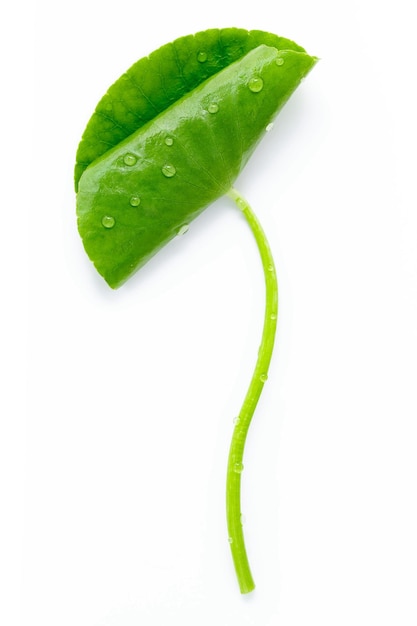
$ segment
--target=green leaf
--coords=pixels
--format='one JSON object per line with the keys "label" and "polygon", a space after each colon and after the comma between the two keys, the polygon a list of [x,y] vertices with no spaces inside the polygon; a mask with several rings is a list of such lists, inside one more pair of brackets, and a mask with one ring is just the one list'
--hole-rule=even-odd
{"label": "green leaf", "polygon": [[163,46],[146,57],[139,60],[116,81],[100,101],[84,132],[76,154],[75,183],[77,191],[79,180],[83,172],[90,163],[137,130],[205,80],[240,58],[255,47],[262,44],[282,49],[304,52],[302,48],[290,40],[262,31],[249,31],[235,28],[206,30],[193,35],[182,37]]}
{"label": "green leaf", "polygon": [[302,79],[317,62],[293,42],[261,31],[249,32],[237,29],[207,31],[180,39],[159,49],[148,57],[139,61],[111,87],[99,104],[86,129],[77,153],[76,179],[78,183],[77,208],[79,230],[87,253],[99,272],[112,288],[118,287],[217,198],[228,192],[270,123]]}

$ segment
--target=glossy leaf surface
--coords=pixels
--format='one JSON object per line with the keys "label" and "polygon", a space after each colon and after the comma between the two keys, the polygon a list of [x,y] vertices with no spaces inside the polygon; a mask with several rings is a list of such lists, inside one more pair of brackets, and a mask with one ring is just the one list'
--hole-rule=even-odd
{"label": "glossy leaf surface", "polygon": [[[135,70],[160,64],[158,73],[142,76],[140,105],[151,119],[132,131],[134,118],[138,121],[138,111],[134,108],[136,91],[130,96],[131,79],[124,75],[104,97],[86,129],[78,153],[79,161],[76,171],[76,180],[80,171],[82,156],[88,152],[91,162],[80,176],[77,199],[78,226],[86,251],[100,273],[111,287],[118,287],[164,245],[185,228],[207,206],[230,189],[271,121],[303,78],[313,66],[316,59],[288,40],[257,31],[256,35],[235,29],[225,31],[207,31],[192,38],[183,38],[163,48],[134,66]],[[126,117],[126,102],[131,98],[132,125],[121,125],[102,114],[103,107]],[[274,45],[257,44],[263,38],[270,44],[285,45],[287,49],[279,49]],[[223,32],[228,32],[228,46],[221,44]],[[107,141],[114,144],[102,154],[103,144]],[[123,95],[123,84],[127,85],[127,94]],[[192,42],[191,49],[187,50],[187,43]],[[162,70],[165,61],[169,66]]]}
{"label": "glossy leaf surface", "polygon": [[305,51],[291,40],[262,31],[248,31],[236,28],[208,30],[180,38],[163,46],[135,63],[112,85],[98,104],[85,130],[77,151],[75,171],[75,181],[76,191],[81,174],[89,164],[144,125],[207,79],[262,44],[284,50]]}

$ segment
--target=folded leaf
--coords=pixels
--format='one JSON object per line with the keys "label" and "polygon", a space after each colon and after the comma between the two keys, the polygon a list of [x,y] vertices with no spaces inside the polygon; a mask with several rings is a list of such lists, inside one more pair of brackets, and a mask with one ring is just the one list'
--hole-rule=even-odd
{"label": "folded leaf", "polygon": [[[79,175],[77,202],[78,226],[87,253],[99,272],[112,288],[118,287],[169,241],[180,232],[211,203],[229,190],[271,122],[304,76],[317,61],[293,43],[270,34],[227,29],[227,31],[208,31],[170,44],[134,66],[129,72],[140,78],[131,79],[128,73],[117,82],[100,103],[85,132],[77,154],[76,180]],[[159,67],[157,74],[148,75],[146,69]],[[276,45],[256,44],[263,39]],[[222,43],[222,34],[227,33],[227,45]]]}
{"label": "folded leaf", "polygon": [[180,98],[191,91],[205,80],[245,55],[249,51],[262,44],[281,49],[305,52],[302,48],[290,40],[262,31],[250,31],[234,28],[205,30],[194,35],[185,36],[165,45],[138,61],[123,74],[109,89],[99,103],[85,130],[77,151],[75,171],[75,185],[77,190],[80,177],[89,164],[170,106]]}

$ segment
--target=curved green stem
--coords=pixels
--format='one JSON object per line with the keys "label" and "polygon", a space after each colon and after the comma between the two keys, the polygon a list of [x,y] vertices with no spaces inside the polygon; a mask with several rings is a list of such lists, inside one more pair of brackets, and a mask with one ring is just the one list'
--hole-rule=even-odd
{"label": "curved green stem", "polygon": [[244,198],[232,187],[227,195],[233,199],[244,215],[255,238],[260,254],[264,272],[266,292],[266,303],[263,332],[255,369],[239,415],[235,420],[235,425],[230,447],[227,472],[226,493],[226,507],[229,541],[240,590],[242,594],[251,592],[255,587],[249,564],[244,541],[242,526],[240,494],[241,488],[241,475],[243,468],[243,456],[245,443],[250,423],[268,374],[268,370],[272,354],[277,324],[278,308],[278,287],[274,262],[268,242],[259,221]]}

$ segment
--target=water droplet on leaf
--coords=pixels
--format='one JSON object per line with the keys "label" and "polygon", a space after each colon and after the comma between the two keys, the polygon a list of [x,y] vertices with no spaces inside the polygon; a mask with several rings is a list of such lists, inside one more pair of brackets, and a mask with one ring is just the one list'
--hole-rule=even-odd
{"label": "water droplet on leaf", "polygon": [[168,146],[172,146],[174,141],[173,138],[169,137],[168,136],[165,140],[165,144]]}
{"label": "water droplet on leaf", "polygon": [[281,66],[284,64],[284,58],[279,56],[278,56],[276,60],[276,65]]}
{"label": "water droplet on leaf", "polygon": [[263,383],[267,381],[268,377],[269,376],[265,373],[264,373],[260,375],[260,379]]}
{"label": "water droplet on leaf", "polygon": [[267,125],[265,130],[267,131],[265,132],[270,132],[273,128],[274,127],[274,123],[272,122]]}
{"label": "water droplet on leaf", "polygon": [[169,178],[173,177],[176,173],[176,169],[174,166],[174,165],[167,163],[162,168],[162,173],[163,173],[165,177]]}
{"label": "water droplet on leaf", "polygon": [[245,516],[242,514],[241,513],[240,520],[242,527],[245,524],[246,520]]}
{"label": "water droplet on leaf", "polygon": [[135,156],[135,155],[128,153],[123,157],[123,161],[125,165],[132,166],[136,164],[137,160],[137,159]]}
{"label": "water droplet on leaf", "polygon": [[228,537],[228,541],[230,545],[231,544],[233,543],[233,538],[232,537]]}
{"label": "water droplet on leaf", "polygon": [[188,232],[189,228],[189,226],[188,224],[184,224],[178,229],[177,234],[178,235],[180,236],[183,235]]}
{"label": "water droplet on leaf", "polygon": [[242,463],[235,463],[234,466],[234,472],[241,474],[244,468],[244,467]]}
{"label": "water droplet on leaf", "polygon": [[255,76],[250,79],[248,85],[249,89],[254,93],[256,93],[260,92],[263,88],[264,83],[261,77]]}
{"label": "water droplet on leaf", "polygon": [[106,215],[107,216],[103,216],[102,220],[102,224],[105,228],[109,229],[113,228],[115,224],[115,220],[114,217]]}
{"label": "water droplet on leaf", "polygon": [[130,199],[130,205],[134,207],[135,207],[139,206],[140,202],[140,198],[137,196],[132,196]]}
{"label": "water droplet on leaf", "polygon": [[214,102],[213,102],[209,104],[208,109],[207,109],[209,113],[214,114],[218,112],[219,108],[218,104]]}
{"label": "water droplet on leaf", "polygon": [[207,53],[204,51],[200,51],[197,56],[197,58],[198,62],[202,63],[206,62],[208,57],[207,58]]}
{"label": "water droplet on leaf", "polygon": [[240,417],[238,416],[234,418],[233,423],[236,425],[238,425],[240,421]]}

